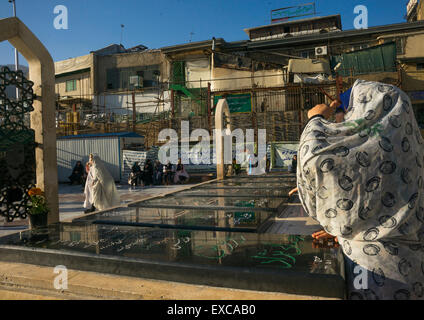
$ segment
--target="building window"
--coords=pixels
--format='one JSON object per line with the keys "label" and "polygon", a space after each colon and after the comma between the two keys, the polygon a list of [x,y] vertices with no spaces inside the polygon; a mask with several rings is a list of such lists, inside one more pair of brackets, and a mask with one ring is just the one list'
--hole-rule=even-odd
{"label": "building window", "polygon": [[74,80],[70,80],[66,81],[66,92],[76,91],[77,89],[77,84],[75,78]]}
{"label": "building window", "polygon": [[81,232],[79,232],[71,231],[70,234],[70,241],[81,241]]}
{"label": "building window", "polygon": [[424,63],[417,63],[417,69],[416,67],[417,71],[421,71],[424,70]]}
{"label": "building window", "polygon": [[396,39],[396,51],[397,55],[401,55],[405,54],[405,38],[403,37],[401,37]]}
{"label": "building window", "polygon": [[315,57],[315,50],[307,50],[309,51],[304,51],[300,52],[300,56],[303,58],[308,59],[314,59]]}
{"label": "building window", "polygon": [[304,51],[302,52],[301,53],[301,57],[306,59],[309,58],[309,52],[308,51]]}
{"label": "building window", "polygon": [[131,90],[143,87],[147,88],[151,87],[155,87],[159,85],[159,65],[153,65],[151,66],[146,66],[129,68],[109,69],[107,71],[107,79],[106,86],[108,90]]}

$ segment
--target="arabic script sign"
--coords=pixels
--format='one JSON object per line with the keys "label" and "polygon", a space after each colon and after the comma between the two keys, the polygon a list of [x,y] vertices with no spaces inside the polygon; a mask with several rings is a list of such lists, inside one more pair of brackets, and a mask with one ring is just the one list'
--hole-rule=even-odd
{"label": "arabic script sign", "polygon": [[271,22],[273,23],[282,21],[287,20],[291,18],[300,17],[309,15],[313,15],[316,13],[315,8],[315,3],[309,3],[302,5],[296,6],[277,9],[271,11]]}

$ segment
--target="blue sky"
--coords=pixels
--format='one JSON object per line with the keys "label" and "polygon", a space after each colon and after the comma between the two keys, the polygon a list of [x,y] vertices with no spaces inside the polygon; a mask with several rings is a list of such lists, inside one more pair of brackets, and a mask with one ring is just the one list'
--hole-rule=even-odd
{"label": "blue sky", "polygon": [[[141,0],[16,0],[18,17],[33,31],[46,46],[55,61],[86,54],[92,51],[120,41],[121,33],[121,24],[125,24],[123,44],[127,47],[143,44],[150,48],[156,48],[190,42],[190,36],[193,42],[221,37],[228,41],[246,40],[248,35],[242,29],[270,24],[270,10],[309,2],[313,0],[298,1],[294,0],[159,0],[152,1]],[[341,13],[343,29],[353,29],[354,9],[358,4],[366,5],[369,11],[369,27],[373,26],[404,22],[407,0],[315,0],[318,16]],[[68,8],[69,30],[56,30],[53,26],[55,15],[53,11],[56,5],[64,5]],[[14,63],[13,47],[6,42],[0,42],[0,65]],[[12,16],[12,7],[8,0],[0,0],[0,19]]]}

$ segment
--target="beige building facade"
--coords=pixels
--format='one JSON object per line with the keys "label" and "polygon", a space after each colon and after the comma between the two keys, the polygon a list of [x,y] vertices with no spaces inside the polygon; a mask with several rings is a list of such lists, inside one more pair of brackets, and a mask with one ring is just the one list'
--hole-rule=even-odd
{"label": "beige building facade", "polygon": [[56,62],[55,65],[55,90],[59,103],[71,105],[77,100],[80,99],[91,101],[93,97],[95,62],[95,57],[94,53],[89,53],[91,54]]}

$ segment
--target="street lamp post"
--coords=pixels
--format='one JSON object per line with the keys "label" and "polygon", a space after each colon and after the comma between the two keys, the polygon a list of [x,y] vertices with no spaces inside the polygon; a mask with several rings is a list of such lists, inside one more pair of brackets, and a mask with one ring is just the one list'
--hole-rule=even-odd
{"label": "street lamp post", "polygon": [[[19,58],[17,49],[16,48],[14,49],[15,55],[15,71],[18,71],[19,67]],[[10,1],[8,2],[13,4],[13,16],[16,17],[16,5],[15,0],[8,0]],[[16,88],[16,97],[17,101],[19,97],[19,90],[20,89]]]}

